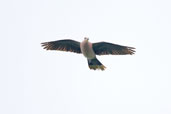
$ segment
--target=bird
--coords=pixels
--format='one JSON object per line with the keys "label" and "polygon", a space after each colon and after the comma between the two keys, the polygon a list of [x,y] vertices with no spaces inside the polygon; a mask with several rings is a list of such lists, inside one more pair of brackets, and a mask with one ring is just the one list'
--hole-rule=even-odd
{"label": "bird", "polygon": [[43,49],[50,50],[56,50],[61,51],[72,52],[80,54],[83,54],[87,59],[88,65],[91,70],[102,70],[102,71],[106,69],[106,67],[97,59],[96,55],[127,55],[127,54],[131,55],[135,53],[135,49],[134,47],[130,47],[116,44],[102,41],[102,42],[91,43],[88,37],[84,37],[84,40],[81,42],[76,41],[71,39],[66,39],[54,41],[46,42],[41,43]]}

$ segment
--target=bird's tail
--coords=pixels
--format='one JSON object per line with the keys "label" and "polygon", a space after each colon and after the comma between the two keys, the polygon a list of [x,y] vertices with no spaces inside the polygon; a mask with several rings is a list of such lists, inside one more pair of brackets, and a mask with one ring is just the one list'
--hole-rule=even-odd
{"label": "bird's tail", "polygon": [[106,67],[96,58],[92,59],[87,59],[88,61],[88,65],[90,69],[97,70],[95,69],[105,70]]}

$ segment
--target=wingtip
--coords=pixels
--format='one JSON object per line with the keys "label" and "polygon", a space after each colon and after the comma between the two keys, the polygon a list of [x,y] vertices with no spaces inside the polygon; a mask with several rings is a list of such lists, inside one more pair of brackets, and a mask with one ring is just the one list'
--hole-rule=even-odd
{"label": "wingtip", "polygon": [[48,43],[46,42],[42,42],[41,45],[44,46]]}
{"label": "wingtip", "polygon": [[135,54],[136,51],[134,50],[137,48],[132,47],[128,47],[129,53],[131,55]]}
{"label": "wingtip", "polygon": [[44,49],[49,50],[48,42],[42,42],[41,45],[43,48]]}

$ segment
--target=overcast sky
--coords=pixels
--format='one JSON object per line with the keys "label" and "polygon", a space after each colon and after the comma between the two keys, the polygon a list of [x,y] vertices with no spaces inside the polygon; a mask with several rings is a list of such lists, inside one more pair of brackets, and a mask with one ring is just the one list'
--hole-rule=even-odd
{"label": "overcast sky", "polygon": [[[171,0],[81,0],[0,0],[0,49],[1,53],[0,66],[0,113],[3,114],[171,114]],[[103,41],[110,42],[122,45],[131,46],[136,48],[136,55],[114,56],[96,56],[107,68],[105,71],[94,71],[89,69],[86,58],[82,55],[73,53],[56,51],[49,51],[43,50],[40,44],[42,42],[64,39],[70,39],[82,41],[85,36],[89,37],[90,42],[96,42]]]}

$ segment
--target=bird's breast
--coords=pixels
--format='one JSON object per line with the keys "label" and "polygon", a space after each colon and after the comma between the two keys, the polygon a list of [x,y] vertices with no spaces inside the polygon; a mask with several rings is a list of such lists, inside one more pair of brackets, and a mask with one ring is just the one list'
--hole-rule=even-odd
{"label": "bird's breast", "polygon": [[95,54],[93,50],[92,45],[90,42],[84,41],[83,41],[80,46],[81,50],[81,51],[86,58],[90,59],[95,58]]}

